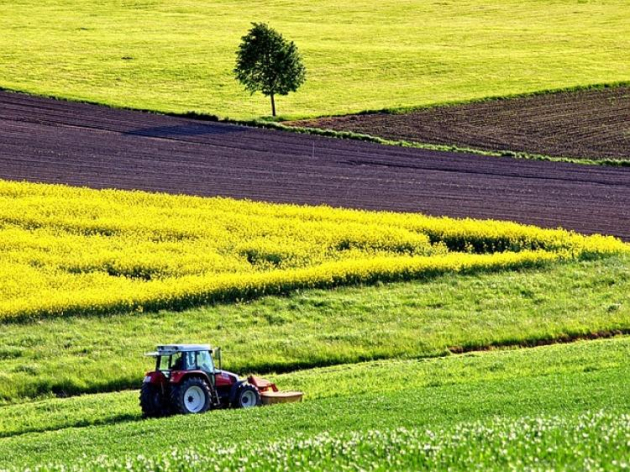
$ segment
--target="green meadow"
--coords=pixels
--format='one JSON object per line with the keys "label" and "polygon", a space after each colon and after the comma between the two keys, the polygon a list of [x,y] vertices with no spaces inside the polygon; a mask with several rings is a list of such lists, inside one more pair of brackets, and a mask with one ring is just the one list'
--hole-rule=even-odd
{"label": "green meadow", "polygon": [[[627,337],[562,345],[475,353],[433,359],[380,361],[330,367],[274,376],[274,380],[284,388],[301,388],[308,392],[303,403],[244,410],[223,410],[200,415],[141,420],[135,391],[46,400],[0,407],[0,467],[21,467],[61,463],[70,468],[82,463],[84,469],[98,469],[104,455],[122,464],[112,470],[124,468],[127,458],[170,458],[170,466],[150,469],[142,459],[132,463],[137,470],[194,470],[194,462],[171,451],[193,450],[199,455],[221,459],[224,451],[232,451],[233,462],[221,470],[237,470],[241,456],[255,463],[257,457],[282,443],[300,449],[293,441],[321,436],[324,431],[339,442],[348,441],[348,435],[355,437],[334,460],[343,460],[346,453],[364,465],[371,454],[360,452],[390,440],[391,432],[403,428],[412,431],[405,441],[412,460],[422,460],[411,445],[430,441],[424,434],[429,429],[437,443],[451,443],[459,433],[467,447],[448,455],[455,469],[463,470],[467,464],[492,466],[485,454],[498,454],[495,434],[512,436],[511,460],[533,461],[542,437],[549,448],[545,458],[550,466],[573,465],[585,458],[570,454],[572,448],[580,451],[595,464],[627,459],[626,443],[630,434],[629,410],[630,398],[625,388],[629,379],[630,343]],[[334,463],[323,461],[307,470],[328,470]],[[387,457],[378,457],[374,465],[386,471]],[[390,454],[403,446],[389,446]],[[365,432],[382,431],[376,437]],[[534,425],[545,425],[541,432]]]}
{"label": "green meadow", "polygon": [[309,117],[377,109],[416,106],[626,80],[630,77],[630,26],[627,0],[489,0],[427,1],[367,0],[359,3],[348,0],[289,1],[173,0],[19,0],[0,3],[0,87],[69,99],[166,112],[197,112],[245,120],[271,114],[266,97],[248,95],[232,77],[237,45],[253,21],[269,23],[298,45],[308,71],[307,82],[300,92],[278,99],[279,113],[286,118]]}

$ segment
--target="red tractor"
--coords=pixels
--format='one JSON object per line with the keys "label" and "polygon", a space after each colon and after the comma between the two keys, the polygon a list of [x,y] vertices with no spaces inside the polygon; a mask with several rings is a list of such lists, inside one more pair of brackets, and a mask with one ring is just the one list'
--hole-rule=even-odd
{"label": "red tractor", "polygon": [[[215,408],[246,408],[271,403],[300,401],[303,395],[299,392],[279,392],[275,384],[252,376],[243,381],[235,374],[221,369],[221,361],[220,348],[213,350],[207,345],[178,344],[158,346],[156,351],[146,355],[156,358],[156,370],[147,373],[144,379],[140,395],[140,404],[145,417],[157,417],[175,413],[189,414],[194,413],[202,413]],[[215,355],[220,368],[215,368]]]}

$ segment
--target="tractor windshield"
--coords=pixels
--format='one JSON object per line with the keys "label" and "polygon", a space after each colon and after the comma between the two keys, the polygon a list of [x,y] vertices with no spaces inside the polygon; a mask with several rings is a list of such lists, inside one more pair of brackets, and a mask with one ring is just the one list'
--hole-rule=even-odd
{"label": "tractor windshield", "polygon": [[206,372],[210,373],[214,373],[214,365],[212,357],[208,351],[199,351],[197,354],[197,362],[198,368]]}
{"label": "tractor windshield", "polygon": [[157,369],[161,371],[190,370],[202,370],[209,373],[214,373],[214,366],[212,357],[208,351],[190,351],[186,352],[178,352],[171,355],[158,356]]}

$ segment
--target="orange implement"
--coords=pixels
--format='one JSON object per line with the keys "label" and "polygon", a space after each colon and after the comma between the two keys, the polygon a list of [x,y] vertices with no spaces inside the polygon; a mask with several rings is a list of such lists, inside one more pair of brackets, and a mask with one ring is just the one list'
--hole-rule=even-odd
{"label": "orange implement", "polygon": [[261,378],[253,376],[249,376],[247,381],[259,390],[262,402],[265,405],[280,403],[285,403],[298,402],[302,400],[303,394],[302,392],[280,392],[276,385],[273,383]]}
{"label": "orange implement", "polygon": [[279,403],[284,403],[299,402],[302,400],[303,394],[302,392],[278,392],[269,391],[265,392],[261,392],[261,398],[263,405],[269,405]]}

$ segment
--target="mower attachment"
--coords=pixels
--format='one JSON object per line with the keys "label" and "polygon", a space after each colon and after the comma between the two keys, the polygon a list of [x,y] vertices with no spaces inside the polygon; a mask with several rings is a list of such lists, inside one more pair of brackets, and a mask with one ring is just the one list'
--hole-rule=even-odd
{"label": "mower attachment", "polygon": [[303,392],[280,392],[275,384],[255,376],[249,376],[247,380],[252,385],[256,387],[260,393],[261,398],[263,405],[267,405],[279,403],[301,402],[303,396]]}

